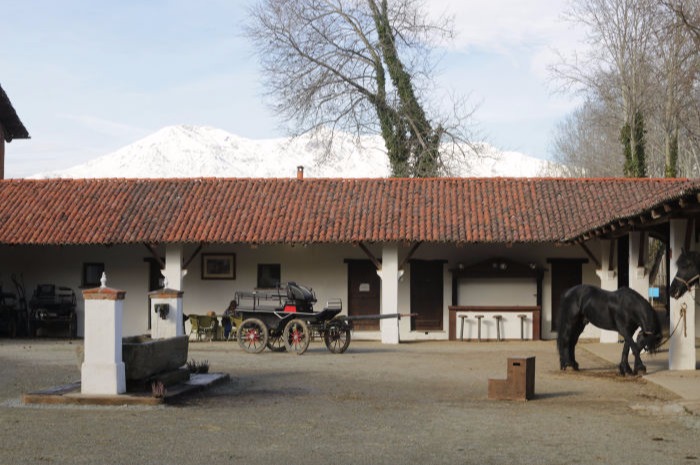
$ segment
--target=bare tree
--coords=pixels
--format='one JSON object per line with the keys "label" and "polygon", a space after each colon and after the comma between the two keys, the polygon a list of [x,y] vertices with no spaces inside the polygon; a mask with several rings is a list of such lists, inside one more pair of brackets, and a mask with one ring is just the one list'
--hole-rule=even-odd
{"label": "bare tree", "polygon": [[616,119],[610,115],[603,103],[589,100],[559,123],[555,130],[552,146],[552,155],[554,160],[560,166],[558,174],[573,177],[601,177],[622,176],[624,160],[619,150],[618,132],[615,124],[610,123]]}
{"label": "bare tree", "polygon": [[643,139],[638,136],[645,132],[640,127],[647,109],[647,98],[649,91],[649,65],[653,20],[653,0],[583,0],[572,4],[568,19],[587,26],[588,33],[588,51],[582,55],[576,55],[571,59],[563,59],[561,63],[551,68],[553,75],[567,86],[573,87],[587,95],[589,100],[603,102],[617,117],[621,141],[626,145],[625,174],[632,176],[646,176]]}
{"label": "bare tree", "polygon": [[[467,139],[462,120],[428,116],[425,94],[434,69],[432,51],[437,42],[452,37],[451,21],[444,19],[435,23],[428,21],[421,0],[261,0],[250,11],[250,22],[247,31],[255,46],[263,69],[268,95],[276,101],[274,108],[292,128],[295,134],[321,130],[331,142],[333,133],[337,129],[355,134],[380,133],[384,139],[393,176],[408,177],[437,176],[443,168],[443,142],[448,139],[458,146]],[[464,117],[472,116],[469,110]]]}

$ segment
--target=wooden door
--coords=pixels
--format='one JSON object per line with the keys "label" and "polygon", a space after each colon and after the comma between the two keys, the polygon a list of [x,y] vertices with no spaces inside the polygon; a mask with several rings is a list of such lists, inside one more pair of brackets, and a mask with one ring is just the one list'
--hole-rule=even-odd
{"label": "wooden door", "polygon": [[422,331],[433,330],[443,330],[443,290],[444,286],[443,279],[443,269],[444,261],[440,260],[435,261],[413,260],[409,263],[411,267],[410,292],[410,303],[411,313],[418,313],[416,317],[411,319],[411,329]]}
{"label": "wooden door", "polygon": [[[352,316],[365,315],[378,315],[380,312],[380,290],[381,282],[374,264],[368,260],[348,260],[348,315]],[[354,322],[355,329],[362,331],[370,331],[379,330],[379,320],[359,320]]]}
{"label": "wooden door", "polygon": [[552,310],[551,331],[557,331],[558,325],[560,305],[561,299],[565,291],[574,286],[582,283],[582,264],[588,260],[582,259],[551,259],[547,261],[551,264],[552,286],[552,293],[551,297],[552,305]]}

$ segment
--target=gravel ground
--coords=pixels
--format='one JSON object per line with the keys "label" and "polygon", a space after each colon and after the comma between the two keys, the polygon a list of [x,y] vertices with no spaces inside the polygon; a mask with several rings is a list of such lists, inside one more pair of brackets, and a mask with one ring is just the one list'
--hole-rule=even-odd
{"label": "gravel ground", "polygon": [[[618,378],[615,366],[583,350],[577,351],[582,372],[559,372],[554,342],[457,343],[453,342],[409,343],[393,346],[354,341],[345,355],[332,355],[318,341],[302,356],[267,352],[257,355],[246,354],[233,342],[191,343],[190,359],[210,362],[211,370],[229,373],[232,380],[169,405],[158,407],[108,407],[24,406],[19,403],[21,393],[79,380],[74,344],[64,340],[0,340],[0,464],[55,464],[270,463],[289,464],[519,464],[700,464],[700,418],[682,410],[675,395],[641,378]],[[506,377],[506,359],[515,356],[536,356],[536,398],[528,402],[487,400],[487,379]]]}

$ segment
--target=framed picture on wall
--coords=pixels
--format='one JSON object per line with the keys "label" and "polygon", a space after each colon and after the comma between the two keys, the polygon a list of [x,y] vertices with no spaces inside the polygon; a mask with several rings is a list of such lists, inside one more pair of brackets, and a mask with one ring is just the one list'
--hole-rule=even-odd
{"label": "framed picture on wall", "polygon": [[235,279],[235,254],[202,254],[201,279],[220,279],[231,280]]}

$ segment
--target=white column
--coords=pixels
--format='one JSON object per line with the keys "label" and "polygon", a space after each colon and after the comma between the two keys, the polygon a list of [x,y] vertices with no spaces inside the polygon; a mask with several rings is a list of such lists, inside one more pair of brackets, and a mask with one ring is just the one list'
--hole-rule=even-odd
{"label": "white column", "polygon": [[[610,291],[614,291],[618,288],[617,283],[617,273],[614,260],[611,268],[610,259],[610,248],[614,246],[615,242],[613,240],[607,241],[601,241],[601,268],[595,271],[600,279],[602,289]],[[601,343],[618,343],[618,333],[615,331],[601,329],[600,340]]]}
{"label": "white column", "polygon": [[182,290],[182,283],[184,275],[186,272],[182,270],[183,252],[183,248],[181,244],[166,244],[165,263],[165,268],[162,272],[162,274],[167,281],[166,286],[171,289],[178,290]]}
{"label": "white column", "polygon": [[[649,287],[649,279],[643,264],[646,263],[647,255],[647,247],[646,240],[643,245],[641,261],[640,259],[640,243],[645,237],[641,232],[631,232],[629,235],[629,287],[639,293],[644,297],[648,299]],[[643,266],[639,266],[640,261]]]}
{"label": "white column", "polygon": [[[149,296],[151,300],[151,319],[152,323],[151,336],[153,339],[170,338],[184,335],[183,312],[182,297],[184,292],[172,289],[166,288],[150,292]],[[167,314],[160,311],[162,305],[167,305]]]}
{"label": "white column", "polygon": [[[669,342],[669,370],[696,370],[695,331],[695,287],[692,291],[687,292],[679,299],[670,298],[670,327],[671,331],[678,323],[678,327]],[[669,273],[670,280],[676,275],[677,270],[676,261],[682,252],[685,240],[687,220],[670,220],[670,239],[671,263]],[[680,311],[685,307],[685,327]]]}
{"label": "white column", "polygon": [[85,310],[84,361],[81,367],[81,393],[86,394],[114,395],[126,392],[125,366],[122,359],[122,326],[124,291],[101,287],[100,288],[84,290]]}
{"label": "white column", "polygon": [[[399,274],[398,245],[394,244],[384,244],[382,252],[382,268],[378,273],[382,282],[381,285],[381,303],[380,314],[387,314],[398,313],[398,286]],[[380,319],[380,331],[382,343],[391,344],[399,344],[399,331],[396,319]]]}

